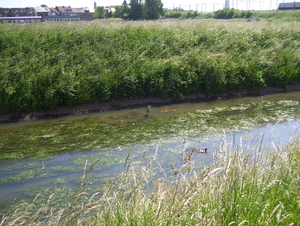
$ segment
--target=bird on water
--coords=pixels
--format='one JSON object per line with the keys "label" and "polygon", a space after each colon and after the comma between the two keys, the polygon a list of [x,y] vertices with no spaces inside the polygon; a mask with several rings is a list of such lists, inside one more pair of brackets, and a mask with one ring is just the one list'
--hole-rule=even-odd
{"label": "bird on water", "polygon": [[203,149],[200,149],[198,152],[198,153],[205,154],[207,153],[207,148]]}

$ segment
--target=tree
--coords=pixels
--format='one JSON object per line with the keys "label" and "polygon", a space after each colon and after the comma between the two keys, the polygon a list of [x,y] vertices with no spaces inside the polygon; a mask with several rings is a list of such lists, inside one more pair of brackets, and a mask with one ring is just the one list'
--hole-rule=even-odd
{"label": "tree", "polygon": [[126,0],[124,0],[122,4],[122,7],[121,18],[126,19],[128,19],[129,14],[130,10],[129,8]]}
{"label": "tree", "polygon": [[112,18],[113,16],[113,14],[111,10],[109,11],[107,11],[105,15],[106,18]]}
{"label": "tree", "polygon": [[131,0],[130,4],[130,8],[129,12],[128,19],[133,20],[139,20],[144,19],[143,15],[143,11],[144,5],[142,1],[143,0]]}
{"label": "tree", "polygon": [[93,14],[93,18],[96,19],[104,18],[104,17],[106,13],[106,12],[103,6],[100,6],[96,7]]}
{"label": "tree", "polygon": [[182,16],[182,12],[178,11],[175,11],[173,10],[171,11],[167,13],[166,13],[165,17],[168,18],[178,18]]}
{"label": "tree", "polygon": [[231,19],[235,16],[236,12],[235,9],[231,8],[233,9],[225,9],[219,10],[215,12],[214,13],[214,18],[217,19]]}
{"label": "tree", "polygon": [[162,0],[145,0],[145,2],[142,0],[131,0],[130,3],[130,8],[128,18],[131,20],[151,19],[157,19],[162,15],[164,14],[163,5],[161,1]]}
{"label": "tree", "polygon": [[253,16],[253,12],[247,11],[246,10],[245,17],[245,18],[249,18]]}
{"label": "tree", "polygon": [[163,15],[163,5],[161,1],[162,0],[146,0],[145,3],[146,12],[147,16],[147,19],[159,19],[160,16]]}
{"label": "tree", "polygon": [[123,7],[120,5],[114,5],[116,6],[112,6],[110,7],[115,8],[115,12],[112,13],[112,17],[115,18],[122,18]]}

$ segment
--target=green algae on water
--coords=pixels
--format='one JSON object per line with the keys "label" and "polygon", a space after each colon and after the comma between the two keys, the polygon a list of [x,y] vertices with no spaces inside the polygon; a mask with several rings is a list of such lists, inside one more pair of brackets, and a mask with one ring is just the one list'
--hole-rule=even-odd
{"label": "green algae on water", "polygon": [[[20,128],[8,129],[0,130],[0,160],[16,160],[25,158],[40,159],[50,159],[53,155],[58,153],[75,152],[86,150],[91,150],[112,147],[124,146],[139,142],[146,142],[152,139],[160,139],[177,136],[200,136],[204,130],[206,134],[212,134],[222,131],[237,131],[266,123],[276,123],[281,120],[287,120],[298,117],[300,112],[298,101],[262,101],[259,102],[228,107],[227,106],[201,109],[192,112],[177,114],[167,117],[143,119],[132,124],[112,123],[106,123],[96,119],[91,118],[72,120],[63,120],[56,122],[37,124]],[[103,158],[108,158],[107,154],[103,153]]]}

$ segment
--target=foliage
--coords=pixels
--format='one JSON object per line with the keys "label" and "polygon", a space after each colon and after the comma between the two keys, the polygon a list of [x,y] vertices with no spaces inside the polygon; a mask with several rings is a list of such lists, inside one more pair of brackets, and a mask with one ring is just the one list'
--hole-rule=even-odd
{"label": "foliage", "polygon": [[112,17],[115,18],[122,18],[123,16],[123,7],[118,5],[114,6],[111,6],[113,9],[114,7],[116,11],[112,13]]}
{"label": "foliage", "polygon": [[129,12],[128,19],[133,20],[151,19],[150,20],[161,18],[159,17],[164,14],[163,7],[161,0],[148,0],[144,1],[140,0],[131,0],[130,3],[130,8]]}
{"label": "foliage", "polygon": [[185,12],[181,10],[170,10],[166,11],[164,15],[165,15],[165,18],[172,18],[177,19],[175,18],[186,19],[193,19],[197,18],[200,14],[196,11],[185,11]]}
{"label": "foliage", "polygon": [[159,19],[161,15],[163,15],[164,14],[163,9],[163,5],[161,1],[162,0],[145,0],[146,16],[147,19]]}
{"label": "foliage", "polygon": [[248,18],[252,16],[253,14],[253,12],[249,11],[238,11],[232,8],[233,9],[226,9],[218,10],[214,12],[214,18],[217,19],[224,19],[241,18]]}
{"label": "foliage", "polygon": [[235,13],[235,9],[221,9],[223,10],[218,10],[214,12],[214,18],[217,19],[232,19],[234,17]]}
{"label": "foliage", "polygon": [[96,7],[94,12],[93,14],[93,18],[96,19],[100,19],[104,18],[104,17],[106,13],[106,12],[103,6],[100,6]]}
{"label": "foliage", "polygon": [[126,21],[128,19],[130,8],[129,8],[126,0],[124,0],[122,4],[122,14],[121,18],[125,19]]}
{"label": "foliage", "polygon": [[100,21],[87,22],[28,24],[24,26],[2,24],[0,39],[0,97],[1,113],[54,109],[59,106],[68,106],[97,101],[104,101],[155,96],[164,98],[169,97],[179,98],[183,95],[200,92],[204,92],[213,95],[224,91],[245,89],[258,91],[266,85],[276,86],[286,88],[289,84],[298,83],[300,78],[299,66],[300,62],[299,46],[300,30],[294,23],[282,24],[273,24],[257,23],[253,25],[245,22],[201,20],[195,21],[184,20],[178,21],[165,20],[136,22],[124,21]]}
{"label": "foliage", "polygon": [[129,14],[128,16],[129,20],[140,20],[144,18],[144,9],[142,0],[131,0],[130,3],[130,9]]}
{"label": "foliage", "polygon": [[182,16],[182,12],[181,11],[177,11],[173,10],[171,11],[170,11],[165,14],[165,18],[176,18],[174,19],[181,17]]}

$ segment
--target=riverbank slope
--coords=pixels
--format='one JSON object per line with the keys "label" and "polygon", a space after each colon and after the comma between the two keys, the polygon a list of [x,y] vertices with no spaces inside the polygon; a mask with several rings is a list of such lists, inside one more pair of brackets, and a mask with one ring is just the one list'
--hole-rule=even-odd
{"label": "riverbank slope", "polygon": [[[152,97],[164,100],[164,104],[179,100],[188,99],[190,94],[205,93],[204,97],[199,94],[189,99],[205,100],[217,98],[220,93],[230,97],[240,94],[240,90],[248,90],[252,93],[260,93],[264,87],[279,87],[285,89],[291,84],[297,84],[300,80],[299,66],[300,62],[300,30],[297,22],[279,23],[249,23],[245,21],[227,20],[170,20],[148,21],[97,21],[88,22],[28,24],[21,26],[3,24],[0,39],[1,46],[0,55],[2,62],[0,66],[0,113],[18,113],[8,118],[14,121],[23,118],[22,112],[45,111],[45,115],[50,114],[60,115],[66,113],[62,106],[80,106],[87,103],[109,103],[110,105],[82,108],[87,109],[118,108],[120,100],[125,100],[125,105],[135,105],[127,100],[143,100],[143,104],[153,103]],[[28,118],[39,117],[36,115]],[[82,112],[81,108],[77,111]]]}
{"label": "riverbank slope", "polygon": [[293,92],[300,91],[300,84],[295,85],[290,85],[285,89],[273,87],[265,87],[259,92],[244,90],[237,92],[228,92],[220,93],[216,95],[209,95],[204,93],[200,93],[191,95],[187,95],[179,99],[173,98],[164,98],[166,99],[151,97],[153,98],[140,98],[123,100],[111,102],[104,102],[85,104],[75,106],[71,107],[66,106],[62,107],[58,107],[54,110],[48,111],[39,111],[25,112],[17,114],[0,114],[0,123],[5,123],[21,121],[30,120],[34,120],[56,118],[65,116],[86,114],[120,110],[124,109],[133,108],[146,108],[147,105],[158,106],[174,104],[180,103],[197,102],[201,102],[233,98],[237,98],[251,96],[261,96],[278,93]]}

